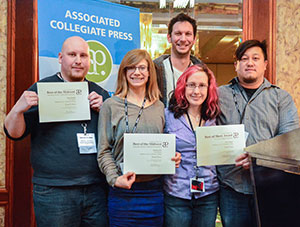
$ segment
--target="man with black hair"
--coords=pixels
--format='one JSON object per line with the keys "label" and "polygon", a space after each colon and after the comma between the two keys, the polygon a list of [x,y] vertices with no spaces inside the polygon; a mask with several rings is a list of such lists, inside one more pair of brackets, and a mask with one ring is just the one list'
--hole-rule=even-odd
{"label": "man with black hair", "polygon": [[176,86],[177,80],[185,70],[187,68],[191,65],[196,64],[202,62],[195,57],[191,55],[191,50],[196,40],[197,28],[197,24],[195,20],[182,12],[175,17],[170,20],[168,27],[168,32],[167,37],[168,41],[171,45],[171,55],[163,55],[156,59],[154,61],[156,68],[157,76],[158,80],[158,84],[163,97],[163,102],[166,106],[169,99],[170,92],[174,90]]}
{"label": "man with black hair", "polygon": [[[292,98],[287,92],[272,84],[268,80],[263,77],[267,66],[267,50],[265,41],[261,42],[257,40],[248,40],[240,44],[235,53],[236,60],[235,67],[237,73],[237,77],[231,80],[230,84],[219,87],[219,93],[221,113],[218,119],[218,124],[224,125],[229,124],[244,124],[247,137],[246,146],[251,145],[263,140],[266,140],[293,130],[299,127],[299,120],[296,107]],[[287,223],[293,223],[290,215],[299,212],[299,198],[292,197],[300,193],[295,191],[293,180],[295,180],[295,175],[283,172],[279,170],[258,166],[253,163],[258,205],[258,210],[255,209],[254,188],[250,179],[250,163],[248,154],[242,154],[237,159],[236,166],[232,165],[217,166],[218,177],[220,184],[220,210],[222,222],[224,227],[252,227],[257,225],[257,219],[260,215],[261,226],[292,226]]]}

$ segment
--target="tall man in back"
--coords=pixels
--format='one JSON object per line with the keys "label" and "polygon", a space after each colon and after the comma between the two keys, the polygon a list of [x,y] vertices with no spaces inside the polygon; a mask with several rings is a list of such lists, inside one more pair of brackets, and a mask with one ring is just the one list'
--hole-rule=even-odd
{"label": "tall man in back", "polygon": [[168,27],[168,32],[167,37],[168,41],[171,45],[171,55],[163,55],[156,59],[154,61],[156,68],[158,83],[161,93],[163,97],[163,102],[166,106],[170,98],[169,93],[174,90],[176,86],[177,80],[185,70],[187,68],[191,65],[196,64],[202,62],[195,57],[191,55],[191,50],[196,40],[197,28],[197,24],[195,20],[184,13],[180,13],[175,17],[170,20]]}
{"label": "tall man in back", "polygon": [[[292,98],[286,91],[281,89],[277,86],[271,84],[264,76],[267,65],[267,49],[265,41],[261,42],[257,40],[248,40],[240,44],[235,53],[236,62],[235,67],[237,73],[237,77],[231,80],[230,84],[219,87],[219,95],[221,114],[218,120],[218,124],[244,124],[247,136],[246,145],[247,146],[266,140],[293,130],[299,128],[299,120],[296,107]],[[256,213],[254,195],[253,197],[254,189],[251,181],[249,168],[250,162],[247,154],[242,154],[237,159],[236,166],[232,165],[217,166],[217,171],[220,184],[220,210],[222,221],[224,227],[251,227],[256,226]],[[287,212],[300,212],[297,209],[293,210],[293,204],[300,199],[292,197],[298,194],[293,187],[293,179],[296,179],[294,175],[282,171],[269,168],[256,166],[255,162],[253,167],[257,193],[257,198],[262,227],[270,226],[271,227],[292,226],[288,224],[294,218],[287,218],[290,214]]]}
{"label": "tall man in back", "polygon": [[10,138],[15,140],[19,140],[31,134],[31,163],[34,171],[33,176],[33,191],[34,209],[36,217],[36,222],[39,227],[70,226],[107,226],[106,189],[106,182],[104,177],[98,167],[96,157],[96,148],[88,151],[93,153],[86,154],[78,147],[77,133],[82,133],[85,131],[97,139],[98,114],[103,101],[109,97],[108,93],[98,85],[85,79],[90,67],[90,62],[89,49],[88,45],[82,38],[74,36],[66,39],[59,54],[59,62],[61,65],[61,72],[40,81],[40,83],[55,82],[62,83],[67,82],[79,82],[86,81],[88,84],[89,94],[88,98],[90,103],[91,113],[91,120],[83,121],[67,121],[61,122],[39,123],[37,84],[33,84],[28,90],[24,92],[7,116],[4,123],[6,135]]}

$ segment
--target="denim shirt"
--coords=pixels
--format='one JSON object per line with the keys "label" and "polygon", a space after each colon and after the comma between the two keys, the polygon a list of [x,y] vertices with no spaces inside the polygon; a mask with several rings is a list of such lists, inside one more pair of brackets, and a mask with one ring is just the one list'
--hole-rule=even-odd
{"label": "denim shirt", "polygon": [[[176,173],[173,175],[166,175],[164,183],[164,190],[169,194],[173,196],[185,199],[191,200],[193,194],[196,199],[206,196],[215,192],[219,189],[215,166],[197,166],[196,151],[196,142],[195,135],[185,117],[183,116],[177,119],[174,118],[174,113],[170,112],[169,110],[165,109],[165,133],[176,134],[176,151],[181,153],[182,157],[181,162],[179,168],[176,168]],[[190,178],[195,178],[197,173],[199,178],[204,178],[205,186],[205,192],[201,193],[191,193],[190,190]],[[215,120],[211,121],[206,121],[205,126],[215,125]]]}
{"label": "denim shirt", "polygon": [[[256,91],[249,100],[245,91],[239,84],[237,78],[234,78],[229,85],[224,85],[219,88],[219,95],[221,114],[217,120],[217,124],[221,125],[234,124],[244,124],[245,128],[245,131],[249,133],[246,143],[247,146],[254,144],[260,141],[269,139],[281,134],[286,133],[299,127],[299,120],[296,107],[292,98],[287,92],[272,84],[267,80],[265,78],[263,83]],[[229,186],[238,192],[248,194],[253,194],[253,187],[251,183],[249,170],[246,170],[241,167],[236,167],[233,165],[225,165],[221,166],[217,166],[218,178],[222,184]]]}

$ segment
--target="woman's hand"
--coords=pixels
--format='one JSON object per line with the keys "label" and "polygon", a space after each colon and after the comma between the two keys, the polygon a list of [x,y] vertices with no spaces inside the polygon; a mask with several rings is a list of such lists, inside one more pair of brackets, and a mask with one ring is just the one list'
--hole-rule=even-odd
{"label": "woman's hand", "polygon": [[176,151],[175,157],[174,157],[170,160],[175,161],[175,165],[177,169],[178,168],[180,164],[181,160],[181,153],[177,152]]}
{"label": "woman's hand", "polygon": [[136,174],[133,172],[127,172],[127,173],[123,175],[118,177],[114,185],[116,187],[127,189],[130,189],[132,185],[135,181],[136,177]]}
{"label": "woman's hand", "polygon": [[250,155],[248,153],[244,153],[240,155],[236,158],[235,163],[236,161],[236,166],[241,166],[245,169],[249,169],[250,168],[250,164],[251,160]]}

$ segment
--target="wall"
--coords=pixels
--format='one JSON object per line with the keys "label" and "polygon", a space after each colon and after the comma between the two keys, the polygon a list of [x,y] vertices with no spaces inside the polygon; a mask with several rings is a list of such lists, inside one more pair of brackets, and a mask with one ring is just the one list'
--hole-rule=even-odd
{"label": "wall", "polygon": [[223,84],[228,84],[231,80],[233,78],[236,76],[235,68],[234,67],[234,63],[230,64],[207,64],[207,65],[213,72],[216,78],[218,86],[225,85]]}
{"label": "wall", "polygon": [[[5,188],[5,176],[6,172],[5,159],[6,159],[5,152],[5,136],[3,130],[2,123],[4,120],[6,112],[6,87],[7,63],[6,59],[7,55],[7,0],[0,0],[0,10],[1,14],[0,19],[0,71],[0,188]],[[5,207],[0,207],[0,227],[4,226],[5,211]]]}
{"label": "wall", "polygon": [[277,0],[277,13],[276,50],[276,75],[277,85],[283,89],[287,90],[292,96],[296,104],[298,111],[300,117],[300,22],[300,0]]}

